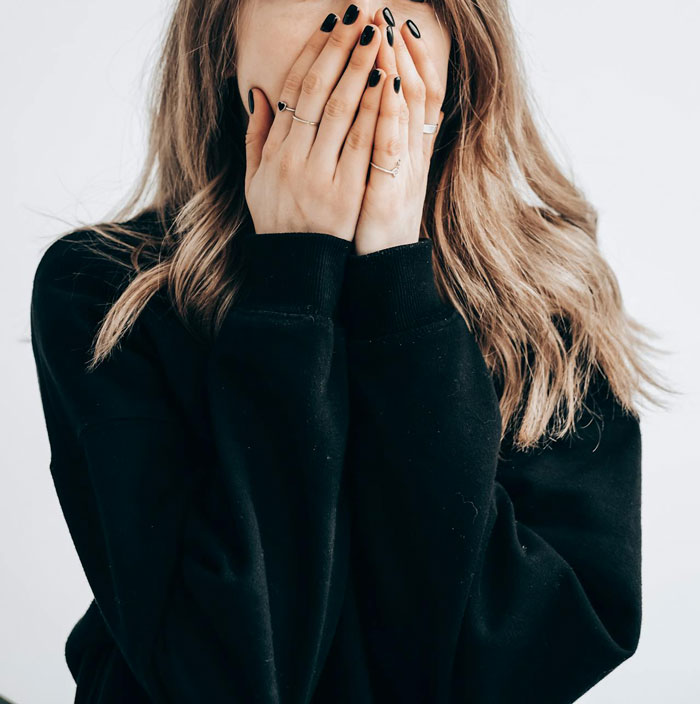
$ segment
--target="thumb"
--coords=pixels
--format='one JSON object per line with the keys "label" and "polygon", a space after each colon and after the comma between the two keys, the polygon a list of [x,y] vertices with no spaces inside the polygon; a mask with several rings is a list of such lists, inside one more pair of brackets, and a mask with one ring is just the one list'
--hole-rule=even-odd
{"label": "thumb", "polygon": [[256,88],[251,88],[248,93],[248,102],[249,118],[245,138],[246,166],[245,187],[247,192],[250,180],[259,167],[263,146],[267,138],[274,116],[264,92]]}

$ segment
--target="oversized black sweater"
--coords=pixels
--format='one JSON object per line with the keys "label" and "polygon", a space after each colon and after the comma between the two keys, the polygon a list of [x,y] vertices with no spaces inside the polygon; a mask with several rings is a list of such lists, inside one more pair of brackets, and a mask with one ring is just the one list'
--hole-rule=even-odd
{"label": "oversized black sweater", "polygon": [[499,395],[475,338],[453,306],[441,300],[434,277],[430,239],[359,256],[349,242],[320,232],[246,235],[247,264],[241,298],[229,309],[215,342],[208,344],[186,329],[160,292],[151,300],[110,358],[88,374],[85,368],[96,327],[128,280],[123,269],[88,252],[85,243],[98,241],[89,230],[78,230],[54,242],[44,253],[35,273],[31,304],[32,342],[51,453],[50,470],[60,504],[94,598],[66,641],[65,658],[77,685],[76,703],[380,703],[564,704],[575,700],[636,651],[641,625],[641,443],[639,422],[624,413],[603,380],[593,386],[586,405],[598,414],[582,416],[576,435],[536,450],[516,452],[500,441]]}

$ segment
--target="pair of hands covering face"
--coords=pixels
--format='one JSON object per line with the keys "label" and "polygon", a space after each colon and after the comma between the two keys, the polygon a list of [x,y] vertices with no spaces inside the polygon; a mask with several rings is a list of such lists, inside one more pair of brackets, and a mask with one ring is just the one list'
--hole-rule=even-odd
{"label": "pair of hands covering face", "polygon": [[[352,3],[340,19],[330,14],[306,44],[287,74],[279,100],[295,110],[271,109],[263,92],[254,87],[249,93],[250,118],[246,138],[245,195],[257,233],[288,232],[321,232],[354,242],[357,254],[365,254],[392,246],[418,242],[430,163],[437,133],[423,134],[423,123],[442,123],[443,87],[423,40],[412,33],[406,21],[400,28],[392,27],[393,46],[388,42],[387,31],[392,15],[379,10],[371,17]],[[397,176],[370,167],[369,161],[391,171],[400,159]],[[293,119],[291,115],[318,123],[313,126]]]}

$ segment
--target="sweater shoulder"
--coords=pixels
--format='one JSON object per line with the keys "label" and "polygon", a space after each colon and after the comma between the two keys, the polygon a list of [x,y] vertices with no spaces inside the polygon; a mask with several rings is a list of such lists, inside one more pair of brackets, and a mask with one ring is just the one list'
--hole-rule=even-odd
{"label": "sweater shoulder", "polygon": [[[120,274],[126,275],[127,271],[126,267],[110,259],[96,233],[90,230],[76,230],[53,241],[42,255],[35,270],[33,282],[33,300],[37,301],[37,293],[69,287],[71,291],[77,292],[82,284],[90,284],[90,289],[94,291],[99,287],[95,285],[101,283],[105,294],[119,283]],[[102,252],[95,249],[102,247]]]}
{"label": "sweater shoulder", "polygon": [[54,240],[43,253],[35,270],[30,309],[30,336],[48,421],[54,431],[52,448],[63,448],[65,431],[76,441],[86,425],[110,418],[143,417],[170,418],[170,397],[165,389],[161,363],[152,335],[152,320],[144,320],[144,309],[105,360],[94,369],[87,368],[93,357],[98,334],[109,310],[136,273],[131,265],[128,250],[105,245],[103,237],[89,228],[75,230]]}
{"label": "sweater shoulder", "polygon": [[[69,281],[74,283],[79,276],[103,281],[106,286],[114,287],[124,283],[133,269],[129,254],[131,248],[139,243],[140,236],[120,232],[113,242],[107,239],[92,227],[88,226],[72,230],[54,240],[41,255],[34,274],[34,283],[55,283]],[[130,220],[118,223],[121,226],[140,234],[154,233],[155,221],[146,212]]]}
{"label": "sweater shoulder", "polygon": [[[120,245],[114,245],[91,227],[74,230],[55,239],[43,252],[35,269],[30,294],[30,327],[35,353],[42,361],[65,355],[68,346],[74,354],[86,357],[101,323],[111,307],[137,273],[131,262],[130,246],[139,242],[138,235],[120,235]],[[119,224],[140,233],[147,225],[142,216]],[[135,327],[141,327],[140,318]]]}
{"label": "sweater shoulder", "polygon": [[[94,294],[101,290],[103,295],[111,298],[119,289],[124,287],[135,273],[129,254],[132,247],[140,241],[139,236],[119,232],[117,241],[108,240],[96,230],[88,226],[75,229],[55,239],[42,254],[34,272],[33,288],[56,287],[63,289],[67,286],[76,292],[86,287]],[[141,234],[152,232],[156,224],[151,214],[144,213],[128,221],[118,223],[123,227]]]}

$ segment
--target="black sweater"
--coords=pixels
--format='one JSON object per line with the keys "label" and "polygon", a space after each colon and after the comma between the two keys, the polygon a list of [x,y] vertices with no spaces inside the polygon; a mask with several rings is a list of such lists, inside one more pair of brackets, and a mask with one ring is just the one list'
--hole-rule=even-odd
{"label": "black sweater", "polygon": [[242,298],[229,310],[214,344],[206,344],[186,329],[159,292],[109,359],[90,374],[84,369],[99,321],[127,282],[125,271],[85,250],[95,234],[81,229],[52,243],[35,272],[31,306],[32,341],[51,452],[50,468],[60,505],[95,599],[67,637],[65,658],[77,685],[76,702],[269,703],[380,703],[564,704],[575,700],[636,651],[641,625],[641,440],[639,423],[623,411],[604,382],[594,385],[587,403],[600,417],[583,416],[577,435],[540,449],[519,453],[501,446],[498,393],[475,338],[452,305],[441,300],[433,275],[430,239],[358,256],[347,241],[320,232],[246,235],[247,266]]}

